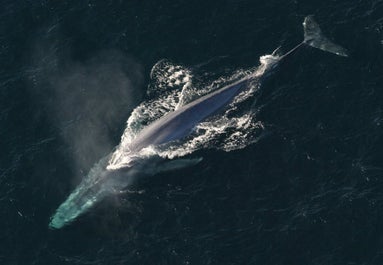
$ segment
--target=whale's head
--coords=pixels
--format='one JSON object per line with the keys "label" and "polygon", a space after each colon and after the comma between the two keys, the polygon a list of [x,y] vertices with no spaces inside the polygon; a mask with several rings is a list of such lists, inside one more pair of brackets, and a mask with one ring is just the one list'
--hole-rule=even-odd
{"label": "whale's head", "polygon": [[90,170],[88,174],[76,188],[58,208],[55,213],[51,218],[49,225],[50,228],[55,229],[59,229],[75,220],[79,216],[88,211],[95,204],[110,195],[118,193],[125,188],[131,183],[135,170],[127,168],[116,170],[110,170],[106,169],[106,159],[103,159]]}
{"label": "whale's head", "polygon": [[141,158],[136,155],[129,166],[115,167],[108,167],[110,155],[108,155],[92,167],[88,174],[76,188],[58,208],[55,213],[51,218],[49,225],[50,229],[59,229],[71,223],[78,217],[86,212],[93,206],[108,196],[115,194],[119,194],[134,183],[138,177],[149,176],[165,170],[171,170],[180,166],[174,164],[162,163],[163,162],[161,158],[157,156]]}
{"label": "whale's head", "polygon": [[[80,215],[86,212],[90,208],[97,202],[101,200],[111,192],[105,188],[104,184],[108,182],[109,175],[107,171],[103,171],[95,172],[95,170],[91,170],[87,177],[80,184],[59,207],[56,211],[51,220],[49,227],[54,229],[58,229],[70,223]],[[92,174],[98,174],[96,175],[90,175]]]}

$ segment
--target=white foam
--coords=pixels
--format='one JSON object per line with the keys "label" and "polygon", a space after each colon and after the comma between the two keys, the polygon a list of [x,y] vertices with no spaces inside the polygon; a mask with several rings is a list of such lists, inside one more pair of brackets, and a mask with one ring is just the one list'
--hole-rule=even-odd
{"label": "white foam", "polygon": [[[165,59],[155,64],[151,72],[152,81],[149,86],[149,94],[155,94],[154,98],[144,102],[134,109],[127,122],[127,126],[121,138],[121,142],[112,155],[107,169],[116,169],[128,166],[138,157],[146,157],[156,155],[166,158],[172,158],[184,156],[202,148],[212,148],[229,151],[243,148],[259,140],[259,134],[263,131],[263,124],[257,120],[255,109],[241,109],[241,104],[254,95],[259,88],[259,77],[263,75],[266,70],[277,62],[279,57],[271,55],[265,55],[260,58],[260,67],[244,70],[239,70],[230,76],[221,78],[206,86],[194,87],[192,82],[193,78],[192,71],[182,66],[173,64]],[[128,147],[130,143],[142,128],[155,120],[200,96],[248,75],[253,75],[254,81],[250,85],[249,89],[237,96],[224,113],[219,114],[198,125],[193,133],[182,142],[169,143],[162,146],[145,148],[137,154],[132,154]]]}

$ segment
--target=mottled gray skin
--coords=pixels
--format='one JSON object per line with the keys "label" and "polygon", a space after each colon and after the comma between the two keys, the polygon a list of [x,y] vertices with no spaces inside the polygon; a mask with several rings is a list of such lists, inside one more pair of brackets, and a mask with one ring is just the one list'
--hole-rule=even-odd
{"label": "mottled gray skin", "polygon": [[248,83],[251,77],[246,77],[232,84],[222,88],[210,94],[204,96],[190,103],[185,105],[174,111],[164,116],[143,129],[131,143],[129,147],[130,151],[137,152],[143,148],[152,145],[158,145],[183,138],[189,134],[195,126],[231,102],[235,96],[248,87]]}

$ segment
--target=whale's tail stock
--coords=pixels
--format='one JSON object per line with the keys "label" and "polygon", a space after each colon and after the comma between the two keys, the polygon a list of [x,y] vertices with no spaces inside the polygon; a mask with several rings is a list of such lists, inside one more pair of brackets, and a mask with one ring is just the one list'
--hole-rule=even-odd
{"label": "whale's tail stock", "polygon": [[341,56],[347,57],[348,53],[346,49],[336,44],[331,41],[325,36],[323,34],[318,24],[314,19],[312,15],[305,17],[303,24],[304,30],[304,39],[303,43],[315,48],[328,52]]}

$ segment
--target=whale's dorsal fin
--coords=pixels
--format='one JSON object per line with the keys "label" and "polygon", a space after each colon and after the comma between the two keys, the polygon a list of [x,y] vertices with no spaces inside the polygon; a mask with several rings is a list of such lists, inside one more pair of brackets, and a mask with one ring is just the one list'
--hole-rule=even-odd
{"label": "whale's dorsal fin", "polygon": [[312,47],[341,56],[347,57],[348,55],[347,50],[331,41],[325,36],[323,34],[319,26],[312,15],[306,17],[303,23],[304,31],[304,43]]}

